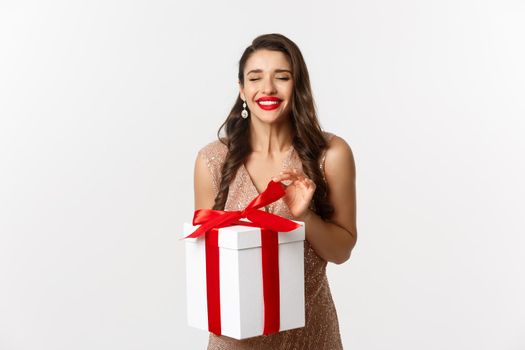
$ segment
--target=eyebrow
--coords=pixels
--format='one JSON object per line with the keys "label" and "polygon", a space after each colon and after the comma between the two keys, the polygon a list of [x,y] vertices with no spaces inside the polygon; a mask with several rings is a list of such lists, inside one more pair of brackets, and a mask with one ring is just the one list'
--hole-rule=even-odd
{"label": "eyebrow", "polygon": [[[286,69],[276,69],[275,72],[278,73],[287,72],[291,74],[293,73],[290,70]],[[260,73],[264,72],[260,69],[252,69],[254,70],[250,70],[247,74],[247,75],[251,73]]]}

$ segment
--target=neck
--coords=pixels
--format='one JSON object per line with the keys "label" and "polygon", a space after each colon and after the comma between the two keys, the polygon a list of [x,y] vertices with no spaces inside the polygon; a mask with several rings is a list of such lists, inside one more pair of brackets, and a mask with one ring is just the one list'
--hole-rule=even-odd
{"label": "neck", "polygon": [[250,124],[251,141],[252,151],[263,156],[271,156],[285,152],[291,147],[293,135],[292,132],[292,125],[289,118],[284,118],[283,122],[267,124],[268,123],[262,123],[254,118]]}

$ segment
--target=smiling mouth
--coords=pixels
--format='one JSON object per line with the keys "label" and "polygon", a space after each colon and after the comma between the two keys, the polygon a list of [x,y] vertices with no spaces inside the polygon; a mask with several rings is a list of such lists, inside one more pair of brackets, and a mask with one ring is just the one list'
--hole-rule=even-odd
{"label": "smiling mouth", "polygon": [[271,98],[273,99],[261,99],[258,101],[254,101],[258,103],[257,104],[262,110],[269,111],[279,108],[279,107],[283,101],[275,98]]}
{"label": "smiling mouth", "polygon": [[262,109],[267,111],[277,109],[280,105],[282,101],[270,100],[263,100],[261,101],[257,101],[257,105]]}
{"label": "smiling mouth", "polygon": [[278,101],[259,101],[256,103],[259,103],[261,105],[270,105],[279,104],[282,102]]}

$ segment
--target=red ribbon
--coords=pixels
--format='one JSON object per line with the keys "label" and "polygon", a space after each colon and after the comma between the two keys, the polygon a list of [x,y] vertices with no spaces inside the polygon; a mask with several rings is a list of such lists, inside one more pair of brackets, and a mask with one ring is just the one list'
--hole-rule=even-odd
{"label": "red ribbon", "polygon": [[[194,212],[193,225],[202,225],[191,234],[184,238],[194,238],[205,235],[206,261],[207,302],[208,310],[208,328],[210,332],[221,335],[220,294],[219,252],[218,241],[219,228],[235,225],[253,226],[261,228],[262,271],[263,281],[264,325],[263,335],[279,332],[280,321],[279,276],[278,243],[278,232],[288,232],[301,226],[295,222],[279,216],[259,210],[258,209],[276,201],[285,195],[285,186],[280,182],[275,182],[271,180],[265,190],[252,200],[244,210],[238,211],[226,211],[206,209],[199,209]],[[239,220],[247,217],[251,222]]]}

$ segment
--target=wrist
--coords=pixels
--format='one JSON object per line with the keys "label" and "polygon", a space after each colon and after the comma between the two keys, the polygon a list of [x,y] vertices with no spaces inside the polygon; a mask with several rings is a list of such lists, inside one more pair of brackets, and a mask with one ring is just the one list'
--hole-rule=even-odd
{"label": "wrist", "polygon": [[303,213],[296,217],[297,220],[300,221],[306,222],[309,218],[310,219],[313,213],[313,211],[311,209],[307,208]]}

